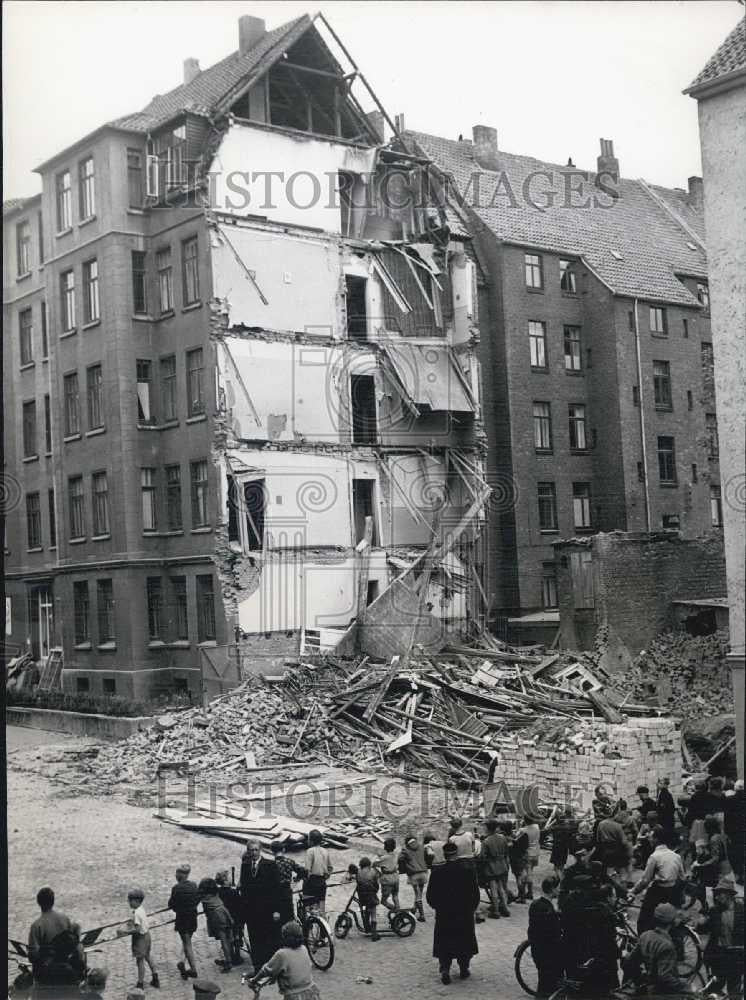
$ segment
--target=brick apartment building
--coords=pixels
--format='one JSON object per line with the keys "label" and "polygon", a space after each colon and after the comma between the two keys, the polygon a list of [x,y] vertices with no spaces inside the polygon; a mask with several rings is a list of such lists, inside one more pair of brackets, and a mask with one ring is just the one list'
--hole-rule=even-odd
{"label": "brick apartment building", "polygon": [[[184,62],[184,83],[134,114],[102,126],[39,166],[43,194],[4,204],[5,484],[9,496],[5,544],[8,642],[42,660],[52,647],[63,647],[65,688],[99,694],[140,695],[175,686],[197,690],[207,661],[222,672],[236,643],[251,656],[288,654],[301,642],[332,643],[397,582],[423,613],[439,626],[460,631],[482,612],[479,544],[485,499],[477,342],[479,265],[471,257],[470,240],[454,213],[417,200],[427,163],[383,139],[383,109],[365,115],[354,93],[361,81],[325,20],[304,16],[269,32],[258,18],[239,19],[239,50],[203,72],[194,58]],[[284,174],[271,197],[252,187],[250,202],[230,179],[250,181],[248,172]],[[421,558],[435,551],[439,557],[425,574]]]}
{"label": "brick apartment building", "polygon": [[483,415],[489,441],[488,478],[495,491],[490,506],[488,596],[494,614],[518,616],[558,606],[553,541],[613,529],[647,531],[678,529],[685,538],[721,529],[722,517],[701,178],[690,177],[688,192],[622,178],[612,143],[603,139],[595,173],[501,151],[495,129],[477,125],[472,140],[450,140],[410,131],[403,134],[410,150],[434,161],[435,186],[459,199],[485,280],[480,290]]}

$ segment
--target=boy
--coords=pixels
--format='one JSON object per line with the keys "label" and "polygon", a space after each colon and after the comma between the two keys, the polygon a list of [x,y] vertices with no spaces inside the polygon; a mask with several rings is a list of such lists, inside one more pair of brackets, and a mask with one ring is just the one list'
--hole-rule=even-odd
{"label": "boy", "polygon": [[232,965],[233,922],[229,912],[220,897],[216,880],[209,878],[202,879],[198,887],[207,924],[208,935],[220,941],[223,954],[223,960],[215,959],[216,963],[223,973],[230,973]]}
{"label": "boy", "polygon": [[369,858],[361,857],[357,872],[353,874],[356,879],[358,900],[363,914],[364,923],[370,931],[370,941],[379,941],[379,936],[377,930],[377,913],[379,882],[378,875]]}
{"label": "boy", "polygon": [[216,873],[215,878],[219,897],[229,914],[233,923],[232,942],[232,965],[242,965],[244,960],[241,954],[241,946],[243,942],[243,927],[244,923],[242,902],[237,888],[231,885],[227,868]]}
{"label": "boy", "polygon": [[[374,867],[378,870],[381,892],[381,903],[393,912],[399,910],[399,882],[398,859],[395,853],[396,843],[395,838],[389,837],[384,840],[384,853],[374,863]],[[391,897],[391,903],[388,902]]]}
{"label": "boy", "polygon": [[180,938],[184,957],[189,966],[188,971],[183,960],[177,961],[177,968],[181,975],[182,979],[197,978],[196,966],[191,937],[197,928],[197,909],[199,902],[199,894],[196,884],[189,879],[190,865],[184,864],[176,868],[175,873],[176,883],[172,888],[167,906],[175,913],[174,929]]}
{"label": "boy", "polygon": [[538,972],[537,996],[543,997],[551,995],[557,988],[563,972],[562,932],[560,918],[553,901],[556,897],[559,881],[556,877],[544,878],[541,884],[542,895],[530,904],[529,909],[528,939],[531,946],[531,954]]}
{"label": "boy", "polygon": [[428,880],[428,869],[424,846],[421,845],[416,837],[411,836],[406,839],[404,847],[400,853],[399,861],[408,878],[408,881],[414,892],[414,908],[419,922],[425,922],[425,918],[423,906],[423,892]]}
{"label": "boy", "polygon": [[132,936],[131,949],[136,962],[138,975],[137,988],[144,989],[145,965],[149,967],[152,977],[149,985],[155,988],[160,988],[160,983],[156,967],[151,957],[151,936],[149,930],[149,922],[143,904],[145,895],[143,889],[135,888],[128,892],[128,904],[133,912],[125,928],[118,928],[116,932],[117,937]]}
{"label": "boy", "polygon": [[325,916],[325,905],[328,877],[332,873],[333,868],[328,850],[322,846],[323,836],[319,830],[313,828],[308,835],[309,847],[306,854],[306,868],[309,876],[303,886],[303,893],[310,901],[311,908],[319,912],[321,916]]}

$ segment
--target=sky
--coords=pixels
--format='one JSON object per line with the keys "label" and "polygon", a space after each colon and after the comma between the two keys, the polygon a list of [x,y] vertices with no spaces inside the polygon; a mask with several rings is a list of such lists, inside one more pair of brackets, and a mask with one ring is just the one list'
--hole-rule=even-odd
{"label": "sky", "polygon": [[185,57],[196,57],[204,69],[238,48],[237,18],[244,13],[264,18],[270,28],[304,13],[322,9],[391,116],[404,114],[406,127],[452,138],[469,137],[475,123],[496,127],[500,149],[562,164],[570,157],[579,168],[594,169],[601,136],[613,140],[623,176],[686,188],[688,176],[701,173],[696,101],[681,94],[745,11],[736,0],[687,0],[683,2],[544,2],[329,2],[317,7],[297,2],[134,2],[41,2],[37,0],[7,0],[3,5],[3,101],[4,197],[28,196],[41,189],[34,167],[108,120],[139,109],[181,82]]}

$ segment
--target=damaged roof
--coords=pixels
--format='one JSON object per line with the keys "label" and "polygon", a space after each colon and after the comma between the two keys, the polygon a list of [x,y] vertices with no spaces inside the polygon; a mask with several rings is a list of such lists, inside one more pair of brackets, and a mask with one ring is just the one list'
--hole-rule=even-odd
{"label": "damaged roof", "polygon": [[247,52],[236,51],[212,66],[200,72],[190,83],[180,85],[164,95],[156,95],[146,107],[139,111],[109,122],[109,127],[135,131],[148,132],[163,125],[183,111],[202,113],[211,113],[223,98],[254,71],[266,59],[270,62],[279,57],[312,25],[312,19],[306,14],[269,31]]}
{"label": "damaged roof", "polygon": [[684,92],[693,96],[716,84],[722,84],[733,78],[737,78],[746,73],[746,17],[742,17],[739,22],[726,38],[695,79]]}
{"label": "damaged roof", "polygon": [[[707,260],[703,244],[704,230],[703,213],[690,204],[684,191],[649,186],[643,181],[619,178],[619,197],[612,201],[594,187],[595,173],[586,170],[588,181],[580,178],[578,168],[557,165],[526,156],[498,151],[500,171],[486,170],[477,163],[471,141],[453,140],[409,130],[403,137],[454,179],[456,188],[482,223],[501,241],[582,258],[615,294],[697,307],[701,306],[676,275],[707,276]],[[579,187],[582,182],[582,194],[575,193],[565,205],[565,183]],[[554,202],[543,207],[547,189],[555,192]],[[524,183],[528,183],[534,205],[524,197]],[[474,179],[479,174],[479,197],[477,206]],[[540,171],[548,172],[551,179],[539,173],[532,182],[529,176]],[[588,207],[578,207],[589,199]]]}

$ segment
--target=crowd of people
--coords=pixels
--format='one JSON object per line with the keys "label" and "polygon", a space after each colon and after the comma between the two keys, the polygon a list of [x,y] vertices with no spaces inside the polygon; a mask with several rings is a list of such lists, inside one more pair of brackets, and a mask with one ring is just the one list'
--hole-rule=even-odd
{"label": "crowd of people", "polygon": [[[489,815],[477,830],[454,816],[445,835],[407,836],[400,848],[393,837],[387,838],[379,855],[349,866],[347,878],[354,881],[369,940],[378,941],[378,907],[394,913],[401,909],[400,880],[404,875],[412,891],[411,912],[426,923],[425,899],[435,914],[432,949],[443,984],[449,984],[454,961],[461,979],[469,978],[471,959],[479,952],[475,925],[483,920],[480,889],[488,898],[488,919],[511,918],[515,906],[528,906],[528,938],[541,996],[550,996],[563,977],[583,968],[589,995],[599,996],[619,986],[619,974],[638,985],[646,975],[660,996],[682,992],[686,986],[677,972],[677,929],[685,921],[708,934],[704,960],[721,986],[737,992],[743,977],[743,904],[735,885],[743,882],[744,791],[742,781],[727,795],[720,778],[698,783],[692,794],[676,803],[664,778],[652,797],[646,785],[637,789],[638,802],[630,806],[598,786],[590,813],[578,821],[570,808],[549,817],[525,815],[518,822]],[[187,864],[178,865],[168,903],[183,954],[176,967],[183,980],[199,978],[192,940],[201,906],[209,935],[220,944],[222,955],[215,963],[224,975],[246,962],[241,947],[248,938],[251,962],[243,971],[250,987],[271,980],[292,1000],[318,1000],[302,927],[294,920],[293,881],[301,880],[305,905],[323,916],[332,862],[320,832],[313,830],[302,866],[288,856],[280,842],[272,844],[273,858],[264,857],[259,840],[248,840],[236,886],[226,869],[196,883]],[[104,993],[106,972],[87,969],[78,926],[54,908],[54,892],[44,887],[36,897],[42,914],[30,928],[28,948],[37,996],[78,996],[81,981],[90,1000]],[[160,987],[142,888],[128,891],[129,918],[115,933],[130,938],[140,996],[149,972],[149,987]],[[616,942],[620,903],[639,897],[638,942],[620,970]],[[543,838],[550,831],[553,874],[534,886]],[[631,876],[635,867],[643,872],[636,880]]]}

